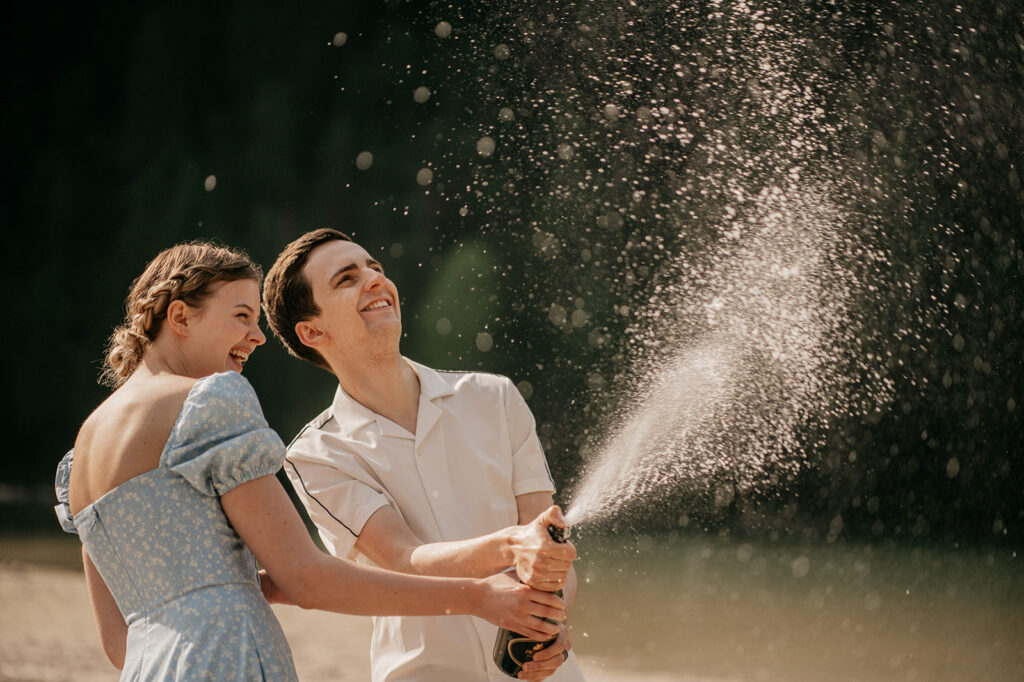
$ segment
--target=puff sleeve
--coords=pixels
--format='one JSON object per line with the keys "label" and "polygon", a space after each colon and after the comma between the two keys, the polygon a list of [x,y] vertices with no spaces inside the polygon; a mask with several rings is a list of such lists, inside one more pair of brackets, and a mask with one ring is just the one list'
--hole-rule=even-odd
{"label": "puff sleeve", "polygon": [[185,479],[203,495],[221,495],[241,484],[259,477],[276,473],[284,463],[285,447],[279,436],[267,424],[255,393],[248,381],[238,373],[229,372],[216,374],[200,379],[189,394],[169,438],[164,457],[164,465]]}
{"label": "puff sleeve", "polygon": [[73,450],[70,450],[59,463],[56,473],[55,484],[55,490],[58,503],[54,508],[60,524],[63,530],[69,533],[78,534],[69,505],[69,485],[71,469],[73,458]]}

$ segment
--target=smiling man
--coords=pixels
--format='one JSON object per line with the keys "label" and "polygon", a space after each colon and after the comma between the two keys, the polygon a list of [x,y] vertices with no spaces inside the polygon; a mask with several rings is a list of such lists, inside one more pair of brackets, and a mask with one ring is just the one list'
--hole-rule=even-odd
{"label": "smiling man", "polygon": [[[506,377],[476,372],[438,372],[400,355],[401,313],[397,288],[367,251],[338,231],[323,228],[306,234],[285,247],[265,279],[264,306],[271,328],[292,354],[333,373],[340,382],[332,404],[301,431],[289,447],[285,470],[330,553],[409,573],[442,576],[482,577],[513,569],[521,580],[541,590],[563,590],[567,611],[575,596],[574,546],[552,541],[545,528],[565,524],[560,510],[552,505],[554,487],[530,411],[515,386]],[[469,616],[375,618],[370,658],[374,682],[507,680],[490,659],[497,629],[484,621]],[[524,667],[521,679],[583,680],[570,646],[567,628],[563,624],[556,640]]]}

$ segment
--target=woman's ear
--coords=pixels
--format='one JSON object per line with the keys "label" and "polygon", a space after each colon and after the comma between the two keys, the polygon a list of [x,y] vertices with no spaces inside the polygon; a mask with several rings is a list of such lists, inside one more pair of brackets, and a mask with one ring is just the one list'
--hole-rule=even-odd
{"label": "woman's ear", "polygon": [[175,333],[181,336],[188,336],[188,327],[191,320],[191,310],[187,304],[179,299],[173,301],[168,305],[165,323]]}
{"label": "woman's ear", "polygon": [[301,343],[309,347],[314,348],[322,347],[329,341],[329,337],[326,332],[318,327],[308,319],[295,324],[295,331]]}

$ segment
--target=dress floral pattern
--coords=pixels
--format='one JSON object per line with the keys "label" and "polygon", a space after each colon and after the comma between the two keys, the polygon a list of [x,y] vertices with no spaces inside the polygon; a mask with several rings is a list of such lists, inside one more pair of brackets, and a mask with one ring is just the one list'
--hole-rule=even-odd
{"label": "dress floral pattern", "polygon": [[127,654],[121,680],[208,680],[212,681],[297,680],[289,647],[277,620],[260,592],[255,559],[231,526],[221,507],[219,496],[247,481],[276,472],[282,465],[286,448],[276,433],[269,428],[251,385],[238,373],[221,373],[197,380],[186,399],[155,469],[124,482],[72,516],[68,503],[68,487],[73,459],[73,450],[62,459],[56,475],[57,515],[64,530],[78,535],[108,587],[128,625]]}

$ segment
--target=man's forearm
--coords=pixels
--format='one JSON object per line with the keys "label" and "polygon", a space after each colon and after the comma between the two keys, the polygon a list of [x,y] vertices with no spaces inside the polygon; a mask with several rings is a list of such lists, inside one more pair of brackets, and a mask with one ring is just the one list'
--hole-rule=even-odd
{"label": "man's forearm", "polygon": [[506,528],[487,535],[458,541],[427,543],[410,548],[401,566],[394,569],[422,575],[481,578],[506,570],[514,564],[514,557],[511,549],[513,529]]}
{"label": "man's forearm", "polygon": [[504,528],[483,536],[462,540],[425,543],[414,534],[393,508],[386,506],[376,511],[364,525],[355,544],[355,549],[380,566],[391,570],[414,574],[447,577],[486,577],[502,571],[513,565],[512,542],[515,528]]}

